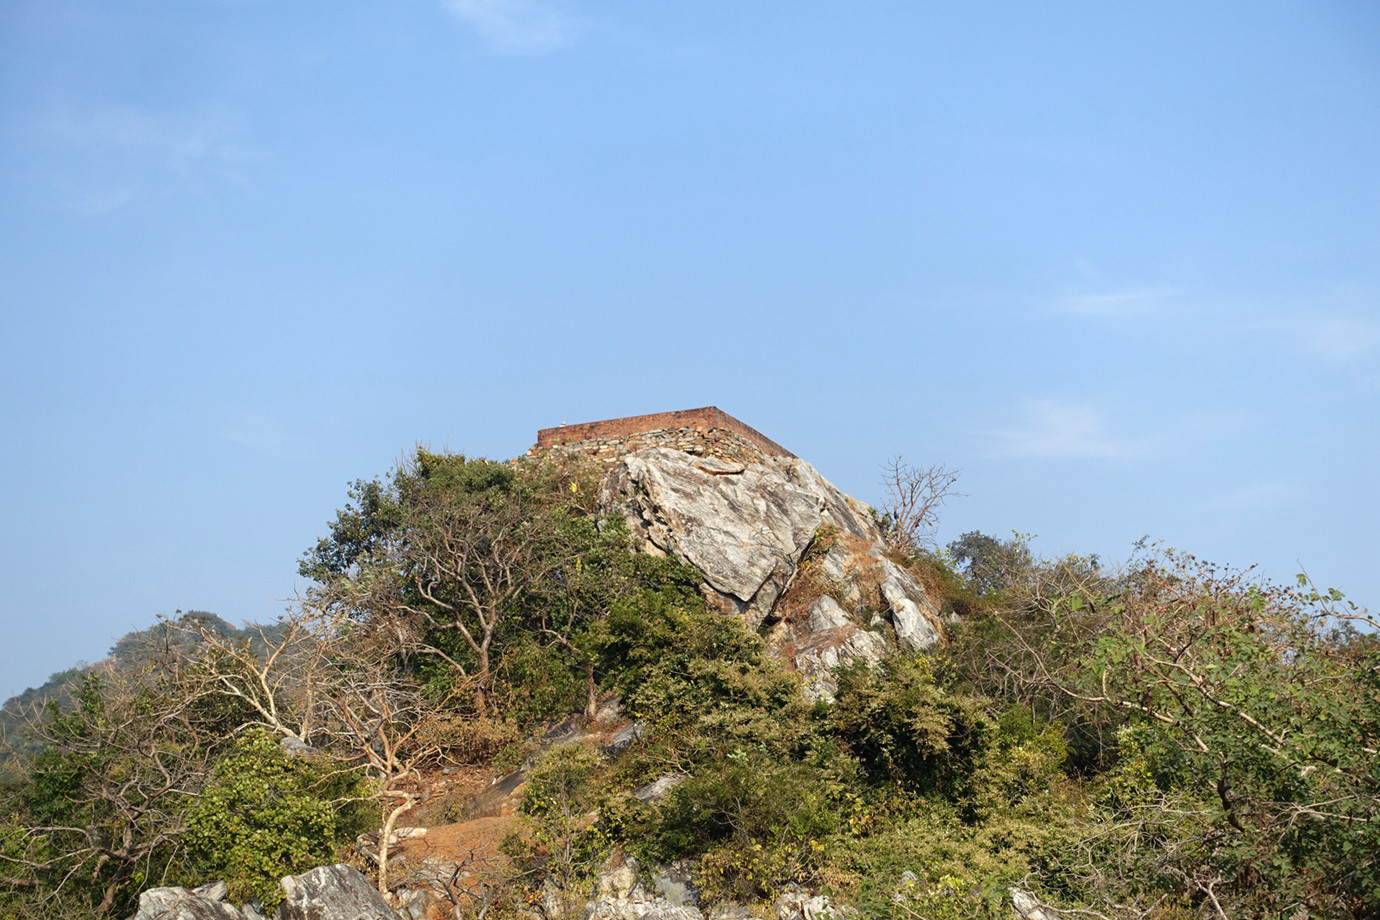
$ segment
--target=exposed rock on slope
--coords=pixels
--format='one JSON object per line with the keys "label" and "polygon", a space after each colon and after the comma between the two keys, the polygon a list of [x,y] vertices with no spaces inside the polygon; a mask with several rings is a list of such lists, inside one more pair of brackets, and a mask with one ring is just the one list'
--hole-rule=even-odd
{"label": "exposed rock on slope", "polygon": [[[896,645],[915,651],[938,643],[943,631],[937,608],[910,574],[884,556],[882,537],[866,506],[839,491],[806,462],[795,457],[765,457],[761,463],[736,463],[662,447],[631,452],[612,465],[600,499],[606,511],[622,513],[649,552],[674,553],[700,571],[710,604],[742,617],[747,626],[765,631],[777,652],[811,680],[806,691],[813,697],[831,696],[835,688],[830,671],[857,658],[875,661]],[[815,563],[802,571],[808,556]]]}
{"label": "exposed rock on slope", "polygon": [[[319,867],[282,880],[284,898],[273,915],[275,920],[400,920],[396,914],[362,874],[350,866],[338,864]],[[130,920],[250,920],[263,917],[251,904],[240,911],[225,901],[227,886],[221,881],[193,889],[170,887],[149,889],[140,895],[138,913]]]}

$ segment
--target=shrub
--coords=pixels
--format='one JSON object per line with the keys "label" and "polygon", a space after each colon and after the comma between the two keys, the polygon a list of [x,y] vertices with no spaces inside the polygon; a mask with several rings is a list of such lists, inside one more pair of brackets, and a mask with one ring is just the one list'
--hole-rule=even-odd
{"label": "shrub", "polygon": [[584,746],[573,745],[554,749],[545,754],[527,778],[527,788],[520,808],[525,837],[510,836],[503,845],[507,854],[529,870],[543,874],[552,882],[563,901],[563,909],[567,914],[588,891],[598,869],[608,857],[610,850],[608,839],[591,817],[597,790],[596,777],[600,761],[596,752]]}
{"label": "shrub", "polygon": [[927,657],[892,657],[875,670],[859,666],[839,672],[837,702],[829,723],[875,781],[891,781],[914,793],[956,800],[971,795],[973,774],[980,767],[994,730],[981,699],[944,691],[935,684]]}
{"label": "shrub", "polygon": [[857,798],[849,796],[848,787],[814,764],[776,760],[761,750],[750,752],[739,749],[716,761],[675,787],[662,805],[647,854],[660,860],[700,855],[699,882],[710,901],[724,899],[745,900],[774,897],[788,882],[814,882],[827,849],[826,841],[844,830]]}
{"label": "shrub", "polygon": [[285,754],[270,734],[258,730],[240,737],[230,752],[216,764],[213,778],[187,819],[187,844],[194,867],[206,876],[225,879],[234,900],[258,899],[271,909],[282,896],[277,884],[281,878],[333,860],[337,846],[350,841],[366,827],[363,808],[342,807],[364,795],[358,776],[329,761]]}

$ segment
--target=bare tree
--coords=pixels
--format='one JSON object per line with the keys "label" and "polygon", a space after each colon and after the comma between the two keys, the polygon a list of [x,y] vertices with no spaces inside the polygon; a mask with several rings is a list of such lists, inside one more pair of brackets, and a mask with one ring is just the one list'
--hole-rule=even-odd
{"label": "bare tree", "polygon": [[83,891],[91,895],[87,908],[96,916],[107,916],[133,879],[155,882],[168,872],[179,846],[186,803],[197,795],[209,773],[210,745],[197,737],[186,700],[169,690],[161,675],[150,669],[134,674],[114,670],[88,676],[76,693],[76,704],[71,712],[35,711],[28,713],[29,732],[47,749],[35,775],[51,796],[36,806],[34,820],[6,835],[8,845],[0,848],[0,863],[7,864],[6,883],[34,889],[56,903]]}
{"label": "bare tree", "polygon": [[236,702],[247,711],[248,719],[237,728],[263,726],[281,737],[305,741],[313,734],[321,696],[337,663],[331,659],[334,623],[325,621],[309,608],[301,605],[270,626],[250,626],[253,637],[248,640],[224,636],[202,617],[184,616],[167,624],[181,641],[169,645],[168,666],[186,700],[195,700],[217,695]]}
{"label": "bare tree", "polygon": [[882,519],[885,526],[885,536],[889,547],[902,552],[913,552],[933,545],[933,535],[938,523],[938,512],[948,499],[962,495],[953,489],[961,473],[940,464],[922,468],[910,465],[899,454],[882,465],[882,482],[885,494]]}
{"label": "bare tree", "polygon": [[454,683],[451,690],[439,697],[426,694],[414,681],[395,672],[387,650],[355,645],[325,694],[320,734],[315,740],[340,759],[363,765],[374,780],[375,796],[382,808],[383,818],[375,859],[378,866],[377,888],[381,894],[388,890],[389,860],[399,819],[421,801],[426,792],[421,771],[444,754],[446,733],[441,729],[447,704],[462,691],[463,682]]}

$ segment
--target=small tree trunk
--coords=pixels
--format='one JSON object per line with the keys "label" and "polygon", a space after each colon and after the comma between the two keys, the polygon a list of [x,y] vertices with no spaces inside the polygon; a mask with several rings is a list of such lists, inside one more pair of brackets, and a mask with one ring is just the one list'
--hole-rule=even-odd
{"label": "small tree trunk", "polygon": [[588,723],[593,723],[597,717],[598,713],[597,682],[596,684],[594,666],[592,662],[587,662],[585,667],[587,699],[585,716]]}
{"label": "small tree trunk", "polygon": [[389,812],[381,832],[378,851],[379,865],[378,883],[377,887],[380,895],[386,896],[387,892],[389,854],[391,846],[391,837],[396,825],[397,819],[413,805],[413,797],[409,795],[404,797],[401,803]]}

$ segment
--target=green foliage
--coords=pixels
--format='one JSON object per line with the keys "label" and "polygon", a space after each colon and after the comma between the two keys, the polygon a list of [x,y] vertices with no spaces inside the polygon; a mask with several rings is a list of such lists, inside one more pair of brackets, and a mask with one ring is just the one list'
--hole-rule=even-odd
{"label": "green foliage", "polygon": [[759,747],[752,750],[737,749],[705,765],[671,791],[659,812],[647,855],[661,859],[700,856],[699,883],[710,900],[749,900],[776,895],[786,883],[815,881],[826,851],[825,842],[846,827],[849,814],[857,804],[847,785],[816,763],[777,759]]}
{"label": "green foliage", "polygon": [[1052,852],[1057,852],[1067,833],[1056,825],[1014,813],[976,824],[961,821],[951,809],[941,807],[921,809],[917,814],[899,817],[869,836],[839,841],[831,848],[829,873],[837,889],[854,900],[867,916],[899,920],[919,918],[942,920],[991,920],[1011,916],[1006,890],[1013,884],[1031,888],[1032,869],[1042,864]]}
{"label": "green foliage", "polygon": [[364,811],[356,803],[367,794],[359,775],[325,759],[286,755],[269,733],[258,731],[244,734],[215,766],[213,777],[187,816],[187,845],[192,865],[200,877],[226,880],[232,900],[245,901],[255,897],[271,909],[281,897],[279,879],[334,860],[336,849],[367,828]]}
{"label": "green foliage", "polygon": [[1017,534],[1004,541],[978,531],[969,531],[947,545],[946,551],[968,578],[979,595],[1002,590],[1021,580],[1034,561],[1025,535]]}
{"label": "green foliage", "polygon": [[111,672],[105,675],[87,672],[75,692],[71,710],[63,711],[55,703],[33,728],[43,745],[9,802],[16,812],[0,856],[0,861],[15,861],[27,871],[35,903],[64,902],[96,916],[129,911],[137,892],[176,873],[181,814],[199,784],[206,754],[185,723],[185,702],[151,674]]}
{"label": "green foliage", "polygon": [[874,781],[889,781],[915,793],[955,801],[973,795],[973,777],[991,740],[993,726],[980,699],[947,692],[936,685],[927,659],[919,657],[892,657],[875,671],[859,666],[839,673],[837,703],[830,717],[830,725],[854,754]]}
{"label": "green foliage", "polygon": [[[1122,762],[1109,778],[1108,821],[1120,827],[1148,824],[1164,839],[1152,869],[1169,877],[1193,872],[1189,893],[1212,896],[1241,911],[1289,912],[1303,906],[1322,915],[1380,910],[1380,784],[1376,750],[1380,743],[1380,658],[1372,649],[1357,659],[1349,630],[1337,627],[1334,596],[1258,585],[1185,556],[1170,555],[1149,559],[1130,575],[1122,602],[1111,607],[1108,626],[1069,674],[1069,685],[1082,696],[1102,698],[1134,713],[1136,730],[1122,732]],[[1166,801],[1194,821],[1163,821]]]}
{"label": "green foliage", "polygon": [[982,808],[1018,805],[1050,790],[1065,780],[1064,772],[1069,752],[1063,736],[1063,727],[1053,723],[1038,724],[1026,707],[1013,706],[1000,716],[975,793],[975,802]]}
{"label": "green foliage", "polygon": [[587,894],[596,872],[610,854],[610,843],[601,826],[594,821],[592,813],[597,793],[596,777],[600,762],[598,754],[589,748],[576,745],[556,748],[545,754],[528,776],[526,789],[520,809],[525,837],[510,837],[504,844],[508,854],[530,871],[542,871],[554,884],[569,908]]}
{"label": "green foliage", "polygon": [[[798,679],[735,619],[706,610],[694,568],[634,551],[623,519],[599,517],[597,471],[575,463],[501,463],[421,450],[385,478],[356,483],[326,537],[300,560],[314,618],[269,672],[256,670],[284,633],[238,631],[213,616],[194,612],[121,640],[114,652],[123,669],[57,674],[50,708],[0,782],[0,915],[129,914],[138,891],[154,883],[225,877],[235,898],[273,899],[279,877],[335,858],[338,846],[379,823],[380,800],[396,819],[426,793],[411,777],[444,762],[512,769],[535,747],[536,728],[615,691],[644,734],[612,763],[581,746],[550,750],[529,774],[520,833],[504,845],[530,879],[550,878],[573,904],[616,844],[645,863],[693,858],[707,900],[769,898],[792,882],[821,886],[870,917],[948,920],[1007,916],[1009,885],[1024,887],[1073,915],[1380,917],[1380,645],[1372,623],[1335,592],[1267,587],[1171,552],[1139,557],[1126,572],[1109,572],[1094,555],[1037,560],[1020,534],[1007,541],[970,531],[939,554],[908,544],[894,551],[939,602],[961,615],[938,652],[842,670],[835,703],[806,703]],[[818,566],[838,533],[824,526],[801,562],[792,604],[830,587]],[[290,758],[251,724],[271,721],[280,713],[328,755]],[[682,781],[654,805],[627,791],[673,772]],[[342,763],[376,760],[372,786]]]}

